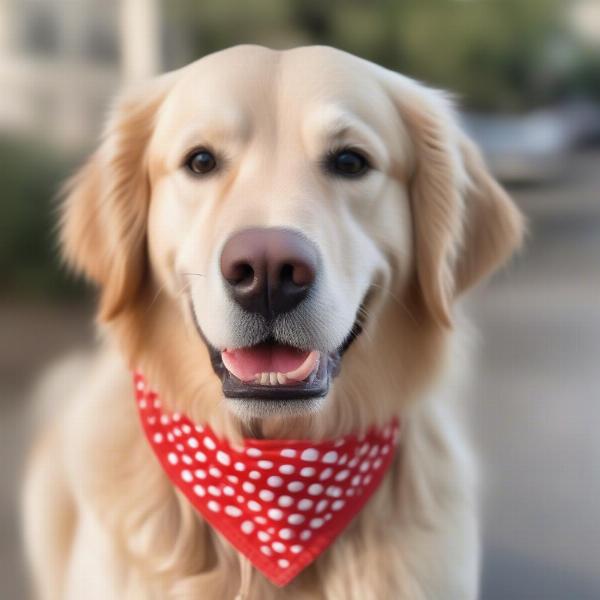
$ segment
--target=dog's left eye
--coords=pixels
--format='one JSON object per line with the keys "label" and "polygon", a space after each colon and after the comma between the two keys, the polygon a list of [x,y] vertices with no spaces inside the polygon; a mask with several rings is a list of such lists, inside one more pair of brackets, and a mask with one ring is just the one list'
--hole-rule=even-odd
{"label": "dog's left eye", "polygon": [[205,149],[200,149],[191,153],[187,158],[185,164],[188,169],[193,173],[199,175],[206,174],[216,169],[217,163],[215,156],[209,151]]}
{"label": "dog's left eye", "polygon": [[358,177],[364,174],[368,171],[370,165],[366,157],[356,150],[348,149],[343,149],[331,153],[327,158],[326,163],[326,167],[332,174],[351,177]]}

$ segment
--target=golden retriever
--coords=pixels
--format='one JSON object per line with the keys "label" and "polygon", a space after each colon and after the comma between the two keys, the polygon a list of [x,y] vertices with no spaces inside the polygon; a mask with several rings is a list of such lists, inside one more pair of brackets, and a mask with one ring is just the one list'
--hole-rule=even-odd
{"label": "golden retriever", "polygon": [[[461,371],[465,325],[454,305],[456,298],[507,260],[522,239],[522,215],[490,175],[473,143],[462,133],[447,95],[355,56],[324,46],[279,51],[244,45],[216,53],[127,92],[115,106],[99,148],[68,185],[62,207],[61,244],[67,263],[98,286],[102,350],[78,367],[78,381],[64,382],[28,469],[25,493],[25,532],[27,551],[38,596],[43,599],[234,598],[240,588],[242,562],[233,548],[203,520],[166,477],[141,432],[132,392],[131,369],[140,368],[168,405],[234,442],[250,437],[324,440],[400,416],[404,428],[390,469],[371,500],[325,553],[282,590],[254,570],[244,598],[466,600],[477,596],[479,559],[476,476],[462,427],[456,374]],[[235,348],[248,353],[259,344],[317,353],[326,373],[316,376],[318,393],[310,393],[302,376],[291,382],[272,373],[243,377],[225,354]]]}

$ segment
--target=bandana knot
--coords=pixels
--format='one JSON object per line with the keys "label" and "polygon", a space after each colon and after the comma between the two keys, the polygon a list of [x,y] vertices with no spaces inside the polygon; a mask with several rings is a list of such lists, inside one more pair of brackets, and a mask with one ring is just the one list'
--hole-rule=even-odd
{"label": "bandana knot", "polygon": [[207,425],[195,424],[183,414],[163,412],[158,394],[149,388],[142,374],[134,373],[134,381],[137,404],[144,432],[163,469],[171,481],[186,497],[207,522],[223,536],[274,584],[281,586],[287,584],[320,555],[348,525],[378,487],[392,461],[399,434],[399,423],[396,418],[382,428],[373,427],[361,435],[347,435],[336,439],[317,442],[302,440],[263,440],[247,439],[238,447],[219,437]]}

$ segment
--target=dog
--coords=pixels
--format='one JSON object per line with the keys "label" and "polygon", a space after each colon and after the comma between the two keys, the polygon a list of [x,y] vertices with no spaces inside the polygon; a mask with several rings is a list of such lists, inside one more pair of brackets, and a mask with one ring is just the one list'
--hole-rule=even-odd
{"label": "dog", "polygon": [[[39,598],[276,598],[466,600],[477,597],[479,562],[477,475],[463,423],[459,382],[468,365],[469,328],[456,299],[504,263],[521,244],[524,225],[520,213],[488,171],[474,143],[462,132],[448,95],[333,47],[305,47],[280,52],[256,46],[238,46],[216,53],[127,91],[114,106],[99,148],[67,185],[61,207],[60,242],[67,264],[98,286],[99,351],[80,361],[48,402],[51,414],[31,454],[24,491],[25,542],[36,591]],[[356,434],[398,418],[400,432],[389,466],[369,500],[320,555],[283,589],[251,566],[170,481],[142,431],[130,378],[138,370],[170,411],[178,411],[234,445],[249,440],[327,440]]]}

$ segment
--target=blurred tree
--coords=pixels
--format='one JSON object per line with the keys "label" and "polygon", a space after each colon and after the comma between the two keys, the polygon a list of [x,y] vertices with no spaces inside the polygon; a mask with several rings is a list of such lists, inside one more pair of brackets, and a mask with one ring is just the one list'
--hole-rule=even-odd
{"label": "blurred tree", "polygon": [[552,46],[561,35],[561,14],[559,0],[543,0],[449,1],[438,0],[418,3],[402,2],[397,23],[401,32],[398,45],[398,62],[400,67],[439,86],[454,90],[462,96],[466,104],[479,109],[494,110],[513,110],[539,104],[549,99],[553,83],[553,73],[548,62]]}
{"label": "blurred tree", "polygon": [[6,291],[33,294],[43,292],[47,296],[62,297],[81,290],[81,286],[65,276],[58,265],[55,234],[56,216],[50,200],[72,167],[72,161],[58,158],[56,153],[31,141],[1,139],[0,151],[2,202],[0,206],[0,271],[2,275],[2,284]]}
{"label": "blurred tree", "polygon": [[568,74],[561,82],[560,90],[563,96],[570,96],[574,95],[590,98],[600,103],[600,53],[597,48],[583,47],[578,48],[578,56],[573,62],[573,68],[569,70]]}
{"label": "blurred tree", "polygon": [[[598,46],[586,46],[576,37],[568,11],[571,5],[560,0],[351,0],[248,0],[217,0],[210,2],[191,0],[162,0],[165,18],[163,33],[167,58],[166,68],[174,68],[210,52],[240,43],[258,43],[277,48],[316,43],[333,45],[434,85],[457,92],[465,107],[476,110],[519,111],[575,95],[600,98],[600,58]],[[62,294],[76,288],[61,274],[54,250],[54,218],[49,201],[75,162],[31,141],[0,140],[0,187],[4,196],[0,209],[0,263],[4,287],[26,291]]]}
{"label": "blurred tree", "polygon": [[469,107],[488,110],[519,110],[553,100],[566,76],[562,66],[553,62],[554,48],[571,36],[564,15],[565,4],[558,0],[341,0],[248,0],[242,4],[231,0],[199,4],[192,0],[173,0],[164,6],[176,29],[184,29],[191,40],[192,54],[198,56],[238,43],[255,42],[282,48],[304,43],[318,43],[334,45],[438,86],[457,92]]}

